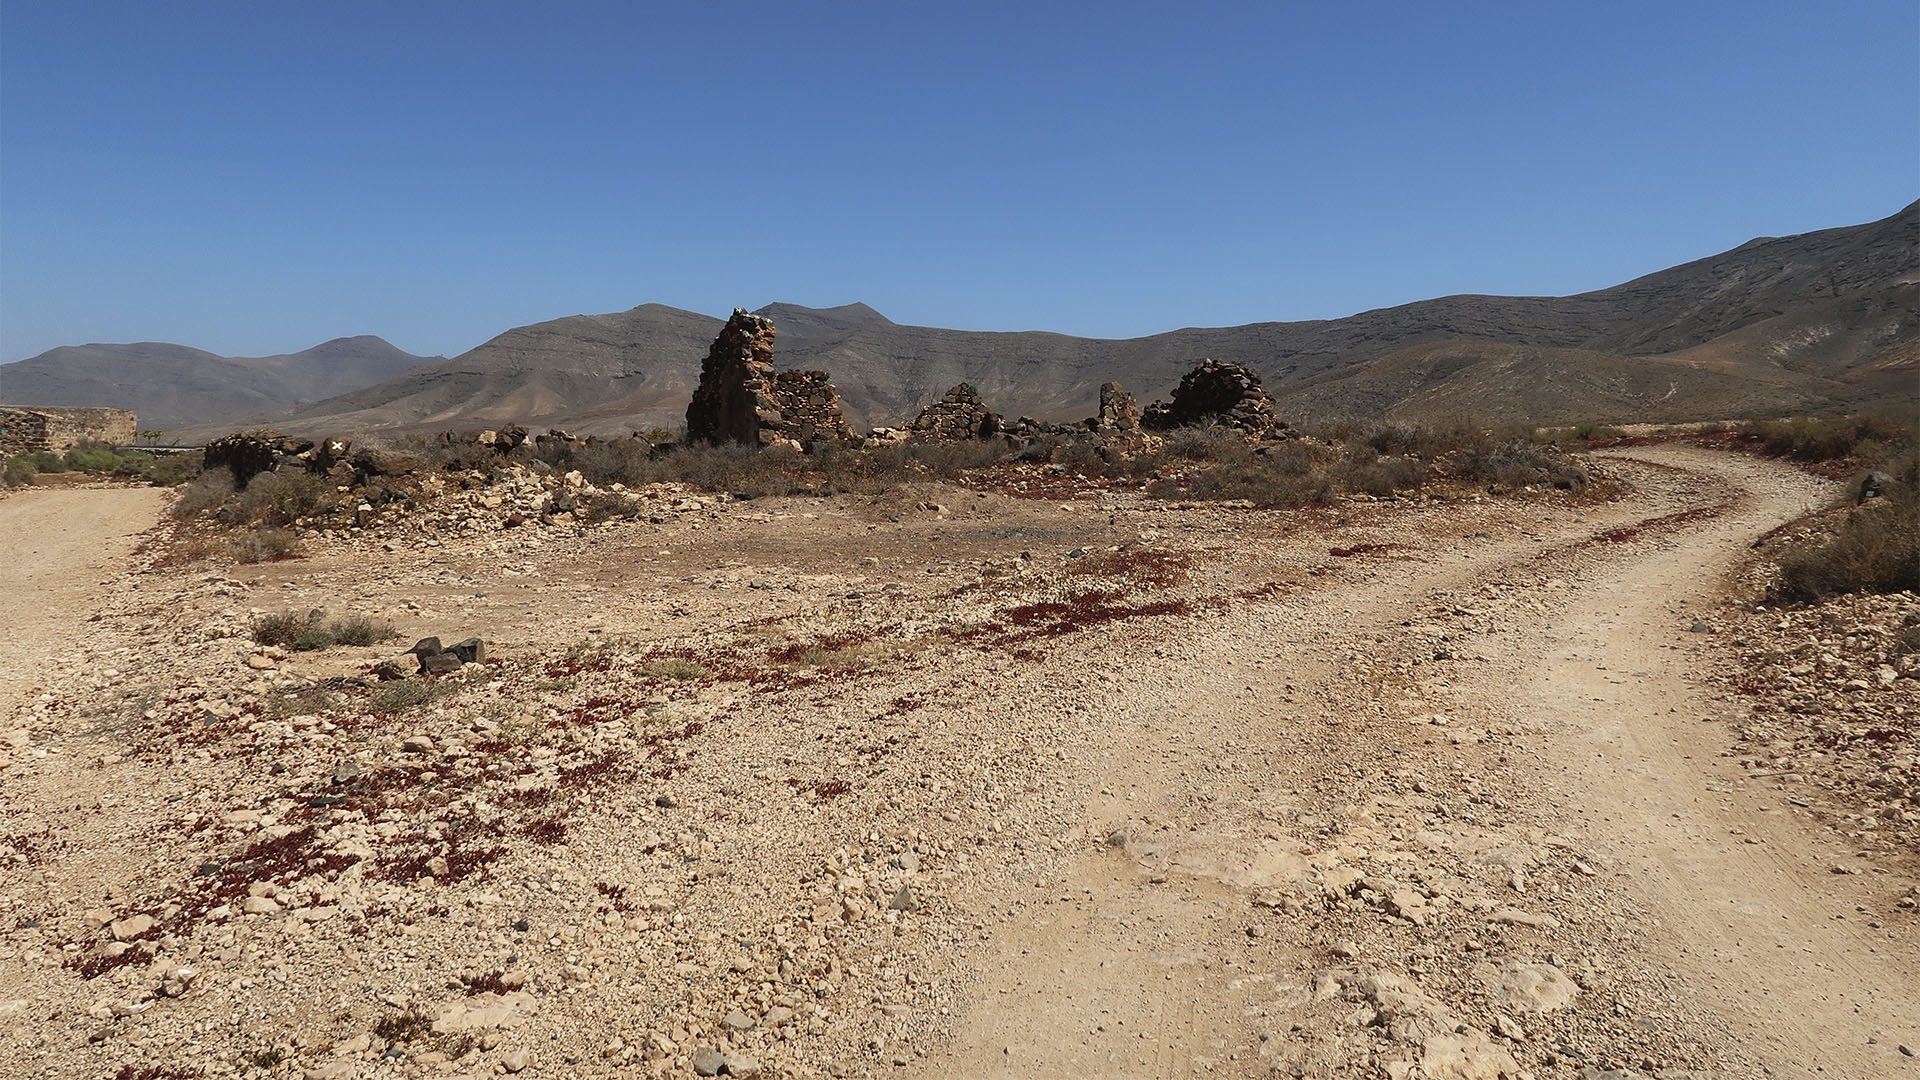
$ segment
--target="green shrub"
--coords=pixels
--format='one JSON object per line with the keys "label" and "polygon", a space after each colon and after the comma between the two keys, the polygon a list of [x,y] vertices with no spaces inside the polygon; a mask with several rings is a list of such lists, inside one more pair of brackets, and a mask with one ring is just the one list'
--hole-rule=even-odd
{"label": "green shrub", "polygon": [[307,616],[289,612],[256,617],[251,635],[256,643],[273,646],[292,646],[295,640],[308,629],[311,623]]}
{"label": "green shrub", "polygon": [[37,466],[31,459],[31,455],[18,455],[7,459],[0,467],[0,485],[9,486],[24,486],[33,484],[39,472]]}
{"label": "green shrub", "polygon": [[146,477],[154,486],[176,487],[187,483],[202,475],[202,455],[198,452],[155,455]]}
{"label": "green shrub", "polygon": [[120,456],[109,448],[86,446],[80,446],[69,450],[65,456],[66,465],[70,470],[90,472],[115,472],[121,464]]}
{"label": "green shrub", "polygon": [[396,638],[399,632],[390,624],[378,623],[364,616],[355,616],[332,621],[329,625],[329,631],[335,642],[342,645],[365,647]]}
{"label": "green shrub", "polygon": [[391,716],[448,696],[457,691],[459,684],[450,682],[437,683],[414,677],[381,684],[368,696],[367,710],[377,715]]}
{"label": "green shrub", "polygon": [[264,472],[252,478],[234,505],[235,513],[241,523],[269,527],[283,527],[328,508],[337,500],[337,492],[326,478],[302,472]]}

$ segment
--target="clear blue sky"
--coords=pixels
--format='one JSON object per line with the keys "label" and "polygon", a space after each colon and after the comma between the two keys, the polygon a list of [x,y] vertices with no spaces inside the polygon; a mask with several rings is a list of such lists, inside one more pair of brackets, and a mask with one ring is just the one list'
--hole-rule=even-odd
{"label": "clear blue sky", "polygon": [[687,3],[90,3],[85,0],[8,0],[0,9],[0,362],[68,343],[166,339],[234,355],[296,350],[334,336],[374,332],[413,352],[456,354],[515,324],[654,301],[716,314],[779,300],[822,306],[863,299],[899,322],[1122,337],[1194,325],[1327,317],[1453,292],[1560,294],[1602,287],[1748,240],[1884,218],[1920,195],[1920,6],[1912,0],[1557,3]]}

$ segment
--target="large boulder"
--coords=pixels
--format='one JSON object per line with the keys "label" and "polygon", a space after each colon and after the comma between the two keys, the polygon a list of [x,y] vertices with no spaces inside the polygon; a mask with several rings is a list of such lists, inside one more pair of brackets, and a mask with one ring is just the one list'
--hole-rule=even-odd
{"label": "large boulder", "polygon": [[729,443],[763,446],[790,441],[805,445],[823,441],[853,442],[853,436],[841,415],[839,395],[824,371],[774,371],[772,366],[774,326],[768,318],[736,308],[703,360],[700,381],[686,412],[688,442]]}

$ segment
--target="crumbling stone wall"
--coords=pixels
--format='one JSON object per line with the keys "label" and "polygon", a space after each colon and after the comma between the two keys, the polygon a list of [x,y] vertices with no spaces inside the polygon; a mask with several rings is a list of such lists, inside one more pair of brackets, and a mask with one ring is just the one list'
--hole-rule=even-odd
{"label": "crumbling stone wall", "polygon": [[1276,416],[1271,397],[1261,384],[1260,374],[1250,368],[1206,359],[1184,376],[1168,402],[1149,405],[1142,416],[1142,425],[1151,430],[1169,430],[1211,421],[1239,429],[1255,439],[1284,438],[1288,426]]}
{"label": "crumbling stone wall", "polygon": [[94,442],[123,447],[135,442],[137,418],[133,411],[106,408],[32,407],[0,406],[0,454],[14,454],[42,450],[63,451],[84,443]]}
{"label": "crumbling stone wall", "polygon": [[203,452],[203,470],[226,468],[232,471],[237,487],[243,488],[256,474],[274,470],[284,461],[314,449],[311,441],[294,439],[272,429],[251,429],[228,435],[207,444]]}
{"label": "crumbling stone wall", "polygon": [[703,360],[700,382],[687,409],[687,437],[690,442],[732,443],[765,446],[789,440],[804,445],[820,441],[852,441],[853,437],[841,414],[839,396],[825,371],[773,371],[772,366],[774,327],[770,319],[736,308]]}
{"label": "crumbling stone wall", "polygon": [[1089,421],[1088,427],[1094,432],[1096,445],[1102,449],[1128,455],[1141,452],[1149,448],[1149,437],[1143,431],[1136,401],[1118,382],[1108,381],[1099,388],[1099,414]]}
{"label": "crumbling stone wall", "polygon": [[909,427],[909,438],[918,441],[950,442],[989,437],[1000,433],[1005,427],[1003,419],[988,408],[971,385],[964,382],[953,387],[939,400],[924,407]]}

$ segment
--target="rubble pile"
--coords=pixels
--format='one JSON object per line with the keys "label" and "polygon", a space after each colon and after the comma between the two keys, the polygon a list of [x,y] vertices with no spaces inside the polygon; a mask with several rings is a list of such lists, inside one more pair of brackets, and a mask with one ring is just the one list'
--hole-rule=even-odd
{"label": "rubble pile", "polygon": [[1155,402],[1147,407],[1140,421],[1148,430],[1163,431],[1212,422],[1239,429],[1255,440],[1273,440],[1287,437],[1288,425],[1277,417],[1271,397],[1261,384],[1260,374],[1248,367],[1205,359],[1182,379],[1169,402]]}
{"label": "rubble pile", "polygon": [[938,401],[928,404],[908,427],[909,438],[915,441],[952,442],[991,437],[1000,433],[1004,426],[1002,418],[990,410],[970,384],[963,382],[953,387]]}

